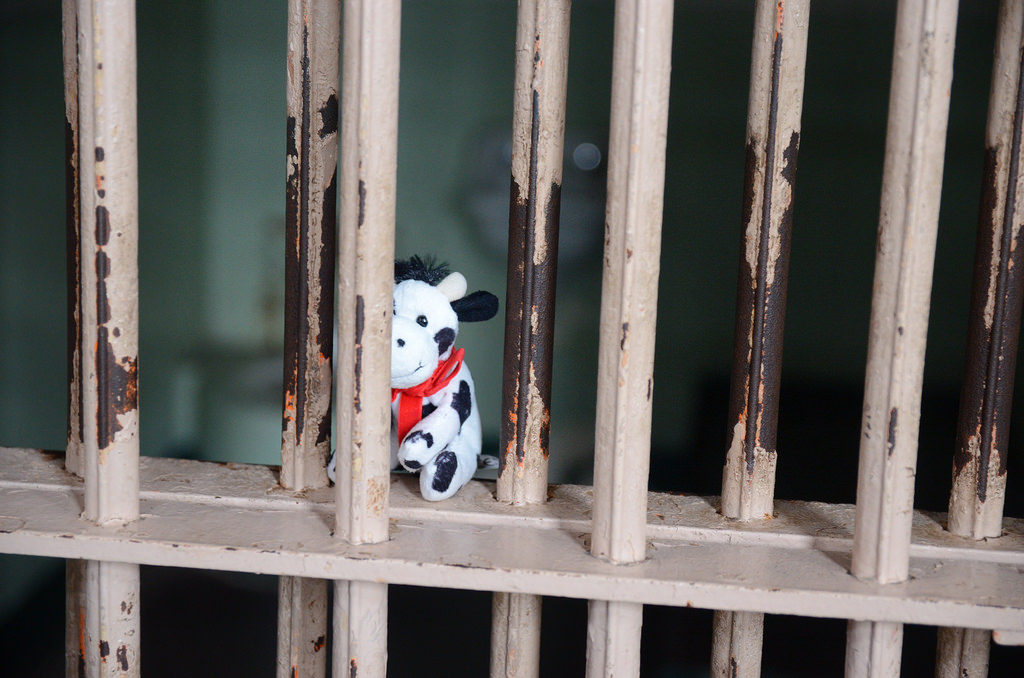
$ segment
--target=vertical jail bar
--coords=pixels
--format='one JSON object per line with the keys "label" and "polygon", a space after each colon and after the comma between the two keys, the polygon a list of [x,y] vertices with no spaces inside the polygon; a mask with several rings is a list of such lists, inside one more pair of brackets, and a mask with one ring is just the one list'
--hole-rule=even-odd
{"label": "vertical jail bar", "polygon": [[[340,36],[340,0],[289,0],[288,12],[287,91],[287,159],[285,265],[286,274],[281,487],[298,491],[327,485],[326,464],[330,452],[332,373],[337,217],[338,89]],[[277,677],[320,676],[326,675],[327,581],[282,576],[279,580]]]}
{"label": "vertical jail bar", "polygon": [[[777,451],[776,438],[783,335],[792,224],[793,194],[799,144],[809,11],[809,0],[759,0],[756,6],[748,113],[743,209],[744,232],[738,280],[737,309],[729,419],[731,436],[724,467],[721,512],[728,517],[743,520],[761,519],[772,516]],[[763,613],[751,612],[715,611],[713,623],[712,668],[713,676],[758,676],[760,671]]]}
{"label": "vertical jail bar", "polygon": [[[961,399],[947,528],[954,534],[977,539],[1000,536],[1006,481],[1006,459],[1024,284],[1020,269],[1024,265],[1018,240],[1024,203],[1020,183],[1021,128],[1024,115],[1024,49],[1024,1],[1004,0],[1000,5],[986,133],[986,154],[977,235],[968,336],[967,361]],[[936,675],[940,678],[981,678],[987,675],[990,631],[974,629],[939,628]]]}
{"label": "vertical jail bar", "polygon": [[[646,496],[649,459],[654,346],[664,181],[673,8],[670,0],[618,0],[615,12],[605,249],[600,330],[594,480],[592,554],[615,563],[632,563],[646,558]],[[588,625],[588,677],[638,675],[642,605],[633,603],[591,601]]]}
{"label": "vertical jail bar", "polygon": [[[956,0],[902,0],[898,5],[880,217],[868,351],[857,492],[856,524],[851,571],[856,577],[881,583],[901,582],[907,578],[923,367],[947,123],[957,5]],[[898,674],[903,627],[899,624],[850,621],[846,661],[847,676],[887,676]]]}
{"label": "vertical jail bar", "polygon": [[[65,111],[65,195],[66,229],[67,327],[68,420],[65,465],[68,472],[83,476],[81,410],[82,406],[81,357],[81,308],[79,151],[78,40],[77,0],[62,0],[62,28]],[[68,678],[84,677],[85,667],[84,641],[85,593],[85,561],[70,559],[66,561],[65,660],[65,673]]]}
{"label": "vertical jail bar", "polygon": [[[511,190],[510,203],[500,469],[497,485],[497,500],[519,505],[546,501],[558,232],[562,170],[571,0],[519,0],[517,20]],[[539,674],[541,597],[524,594],[495,593],[492,613],[491,678],[506,677],[528,678]]]}
{"label": "vertical jail bar", "polygon": [[78,29],[76,0],[62,0],[62,22],[65,110],[65,199],[66,223],[67,327],[68,419],[65,467],[70,472],[82,477],[82,441],[81,323],[80,206],[79,174],[80,160],[79,156]]}
{"label": "vertical jail bar", "polygon": [[[81,224],[82,424],[85,497],[84,518],[104,526],[120,526],[139,517],[138,439],[138,291],[137,246],[138,233],[135,6],[131,0],[78,0],[79,85],[79,136]],[[89,561],[85,567],[86,600],[84,642],[86,673],[91,676],[139,676],[138,565]]]}
{"label": "vertical jail bar", "polygon": [[[346,0],[344,5],[341,122],[340,241],[338,263],[338,360],[336,380],[338,430],[336,536],[351,543],[373,543],[387,540],[390,451],[390,348],[394,253],[400,29],[400,2],[396,0]],[[336,581],[335,586],[333,676],[384,677],[386,669],[387,587],[384,583]]]}

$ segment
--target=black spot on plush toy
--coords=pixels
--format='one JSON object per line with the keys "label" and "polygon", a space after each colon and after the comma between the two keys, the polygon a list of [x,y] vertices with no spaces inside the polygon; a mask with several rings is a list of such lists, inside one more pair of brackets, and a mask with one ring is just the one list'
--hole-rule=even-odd
{"label": "black spot on plush toy", "polygon": [[[478,467],[481,450],[481,426],[471,374],[463,360],[464,350],[453,348],[460,322],[487,321],[497,313],[498,299],[490,292],[478,291],[467,295],[467,282],[463,275],[415,256],[407,260],[396,261],[393,302],[391,361],[392,411],[391,468],[401,466],[420,475],[421,494],[426,500],[437,501],[450,497],[471,479]],[[333,456],[327,471],[334,481],[335,460]]]}

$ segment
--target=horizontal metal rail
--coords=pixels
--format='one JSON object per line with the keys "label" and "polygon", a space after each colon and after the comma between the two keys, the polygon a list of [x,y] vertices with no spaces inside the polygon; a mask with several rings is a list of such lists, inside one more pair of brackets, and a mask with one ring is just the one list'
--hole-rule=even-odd
{"label": "horizontal metal rail", "polygon": [[1024,631],[1024,520],[1005,518],[1002,538],[978,542],[950,535],[943,528],[944,514],[914,512],[909,581],[891,586],[862,581],[849,574],[854,506],[776,501],[777,518],[750,525],[727,520],[717,513],[717,499],[659,493],[648,494],[648,558],[627,568],[602,561],[587,554],[593,494],[587,486],[553,486],[551,499],[543,505],[514,507],[493,500],[493,483],[473,482],[442,507],[420,499],[413,476],[393,475],[391,486],[391,540],[380,544],[349,545],[333,538],[333,491],[315,489],[303,497],[280,491],[275,470],[268,467],[153,458],[142,458],[141,520],[113,532],[81,521],[82,484],[62,469],[63,457],[32,450],[0,448],[0,552],[90,559],[111,558],[134,563],[581,598],[602,598],[641,603],[893,622]]}

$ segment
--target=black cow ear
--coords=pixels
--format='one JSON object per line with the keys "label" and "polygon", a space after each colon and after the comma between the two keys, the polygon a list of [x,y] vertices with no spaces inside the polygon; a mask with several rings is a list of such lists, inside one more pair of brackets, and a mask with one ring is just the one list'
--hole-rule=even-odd
{"label": "black cow ear", "polygon": [[451,306],[456,313],[460,322],[472,322],[489,320],[496,315],[499,303],[496,296],[486,291],[478,291],[451,302]]}

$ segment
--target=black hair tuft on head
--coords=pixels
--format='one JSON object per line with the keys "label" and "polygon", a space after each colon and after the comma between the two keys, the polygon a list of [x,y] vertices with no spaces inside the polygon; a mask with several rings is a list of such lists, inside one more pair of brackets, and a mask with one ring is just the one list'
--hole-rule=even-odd
{"label": "black hair tuft on head", "polygon": [[394,279],[396,284],[406,280],[419,280],[435,286],[450,274],[449,266],[444,263],[437,263],[434,258],[428,256],[425,260],[416,255],[406,260],[396,260],[394,268]]}

